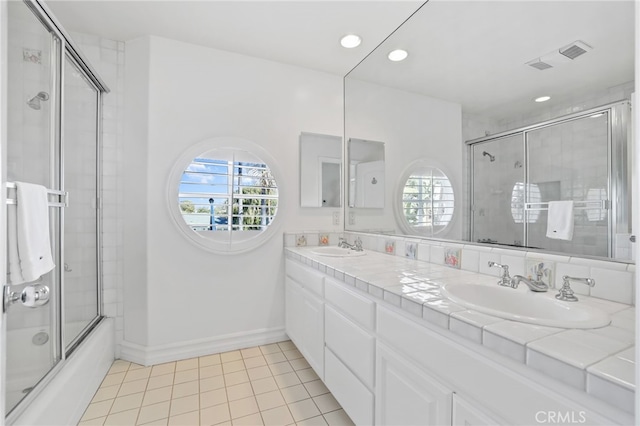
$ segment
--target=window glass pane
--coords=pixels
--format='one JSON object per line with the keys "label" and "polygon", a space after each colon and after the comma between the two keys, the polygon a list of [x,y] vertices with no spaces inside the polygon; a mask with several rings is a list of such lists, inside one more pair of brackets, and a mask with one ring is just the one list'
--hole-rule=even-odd
{"label": "window glass pane", "polygon": [[[178,200],[183,219],[194,231],[261,231],[271,223],[276,213],[278,193],[277,185],[268,166],[260,162],[236,161],[232,159],[221,159],[197,157],[184,170],[180,183]],[[243,158],[248,155],[243,152]]]}

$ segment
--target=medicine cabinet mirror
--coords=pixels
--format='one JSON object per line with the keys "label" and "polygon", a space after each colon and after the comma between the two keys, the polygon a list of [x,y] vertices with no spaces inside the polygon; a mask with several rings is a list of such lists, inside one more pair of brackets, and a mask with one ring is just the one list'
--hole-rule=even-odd
{"label": "medicine cabinet mirror", "polygon": [[342,138],[334,136],[310,133],[301,133],[300,138],[300,207],[326,207],[339,208],[342,204]]}
{"label": "medicine cabinet mirror", "polygon": [[349,179],[348,198],[349,196],[349,207],[354,208],[384,208],[385,194],[385,170],[384,143],[380,142],[357,139],[349,139],[348,143]]}

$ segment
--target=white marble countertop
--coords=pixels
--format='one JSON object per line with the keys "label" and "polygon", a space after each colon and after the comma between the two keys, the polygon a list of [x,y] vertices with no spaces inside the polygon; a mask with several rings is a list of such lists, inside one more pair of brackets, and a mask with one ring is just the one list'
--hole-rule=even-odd
{"label": "white marble countertop", "polygon": [[[287,258],[299,261],[336,279],[398,307],[429,322],[489,348],[629,412],[633,412],[635,387],[635,310],[633,306],[580,295],[578,303],[594,306],[608,313],[613,318],[609,326],[592,329],[568,329],[542,326],[507,320],[470,310],[450,300],[440,292],[442,285],[462,282],[483,285],[496,285],[496,277],[386,254],[369,251],[362,257],[330,257],[312,253],[313,247],[285,247]],[[524,284],[514,291],[529,291]]]}

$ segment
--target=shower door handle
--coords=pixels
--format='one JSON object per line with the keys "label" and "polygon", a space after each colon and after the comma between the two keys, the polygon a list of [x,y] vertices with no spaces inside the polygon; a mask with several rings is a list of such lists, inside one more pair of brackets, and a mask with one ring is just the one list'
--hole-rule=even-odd
{"label": "shower door handle", "polygon": [[11,290],[13,286],[7,285],[4,286],[3,299],[3,312],[7,312],[8,307],[14,303],[21,302],[24,307],[34,308],[42,306],[48,303],[50,298],[50,291],[47,285],[39,283],[27,285],[20,292]]}

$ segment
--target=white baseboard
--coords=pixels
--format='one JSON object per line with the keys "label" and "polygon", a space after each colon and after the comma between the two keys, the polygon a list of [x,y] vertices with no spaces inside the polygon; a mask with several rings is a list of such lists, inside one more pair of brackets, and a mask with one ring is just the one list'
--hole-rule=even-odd
{"label": "white baseboard", "polygon": [[201,339],[157,346],[144,346],[129,342],[125,340],[120,343],[119,352],[121,359],[146,366],[224,352],[288,340],[284,327],[269,329],[264,329],[247,332],[230,334],[206,339]]}
{"label": "white baseboard", "polygon": [[49,426],[58,425],[65,426],[78,424],[83,414],[112,364],[114,360],[115,349],[114,334],[114,320],[106,317],[85,339],[37,395],[35,399],[19,414],[8,419],[8,424],[19,425],[45,425]]}

